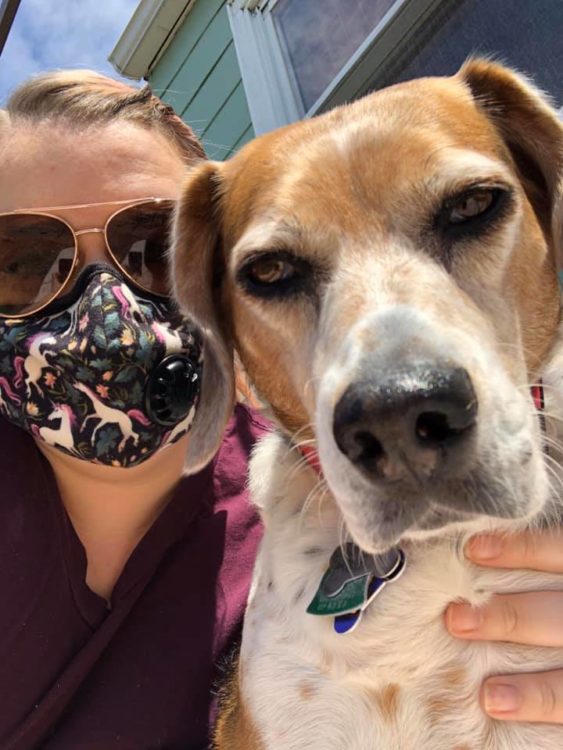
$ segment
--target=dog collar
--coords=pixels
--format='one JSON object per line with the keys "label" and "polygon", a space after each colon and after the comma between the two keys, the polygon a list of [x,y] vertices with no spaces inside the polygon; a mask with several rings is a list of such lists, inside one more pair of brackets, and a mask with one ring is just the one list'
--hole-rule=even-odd
{"label": "dog collar", "polygon": [[319,476],[322,472],[320,462],[316,449],[310,446],[306,445],[299,446],[299,450],[309,465]]}
{"label": "dog collar", "polygon": [[541,379],[539,379],[537,384],[532,385],[530,389],[535,408],[542,413],[545,407],[543,383]]}
{"label": "dog collar", "polygon": [[[538,412],[541,428],[544,434],[546,431],[546,423],[544,411],[545,407],[545,399],[542,379],[540,378],[537,384],[532,385],[530,390],[535,407]],[[544,449],[547,453],[547,448],[545,445]]]}

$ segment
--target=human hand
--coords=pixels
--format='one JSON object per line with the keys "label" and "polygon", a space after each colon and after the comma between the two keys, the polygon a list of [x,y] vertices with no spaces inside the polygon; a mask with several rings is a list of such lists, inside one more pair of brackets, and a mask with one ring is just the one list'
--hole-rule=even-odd
{"label": "human hand", "polygon": [[[495,595],[484,608],[476,609],[465,603],[453,603],[447,608],[445,616],[446,627],[453,636],[469,640],[501,641],[538,646],[563,647],[563,591],[550,591],[515,594]],[[481,702],[485,711],[493,718],[501,720],[556,723],[563,724],[563,668],[547,672],[489,677],[482,686]],[[466,546],[465,553],[468,559],[481,566],[510,569],[530,569],[563,574],[563,531],[550,530],[540,533],[527,532],[509,537],[486,535],[474,537]]]}

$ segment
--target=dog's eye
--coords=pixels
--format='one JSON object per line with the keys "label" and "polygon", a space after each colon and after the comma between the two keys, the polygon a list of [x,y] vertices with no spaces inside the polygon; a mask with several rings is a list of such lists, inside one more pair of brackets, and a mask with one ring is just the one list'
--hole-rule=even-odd
{"label": "dog's eye", "polygon": [[247,278],[258,284],[265,285],[273,284],[290,278],[295,275],[295,268],[291,263],[284,259],[273,257],[267,257],[258,259],[251,263],[246,268],[246,274]]}
{"label": "dog's eye", "polygon": [[246,260],[237,273],[237,281],[248,294],[261,297],[282,297],[312,290],[313,271],[309,262],[288,251],[281,250],[262,254]]}
{"label": "dog's eye", "polygon": [[505,187],[474,186],[457,195],[446,200],[435,218],[435,228],[442,232],[449,240],[463,239],[482,234],[500,218],[510,206],[512,191]]}
{"label": "dog's eye", "polygon": [[487,211],[492,205],[495,199],[494,191],[490,190],[479,190],[461,197],[461,199],[450,208],[449,221],[452,224],[459,224],[475,217],[479,216]]}

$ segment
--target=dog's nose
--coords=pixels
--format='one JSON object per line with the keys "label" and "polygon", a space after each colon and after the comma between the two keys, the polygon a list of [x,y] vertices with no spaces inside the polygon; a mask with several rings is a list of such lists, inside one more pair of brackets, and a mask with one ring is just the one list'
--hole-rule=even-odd
{"label": "dog's nose", "polygon": [[478,403],[469,374],[463,368],[422,363],[396,371],[374,374],[368,380],[350,385],[336,404],[333,420],[333,433],[339,449],[358,468],[371,479],[404,480],[417,484],[435,477],[454,472],[460,456],[460,449],[466,445],[476,423]]}

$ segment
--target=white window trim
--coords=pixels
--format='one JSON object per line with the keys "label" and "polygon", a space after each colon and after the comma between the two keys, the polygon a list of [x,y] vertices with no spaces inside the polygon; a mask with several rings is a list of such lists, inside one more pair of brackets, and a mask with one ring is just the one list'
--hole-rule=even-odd
{"label": "white window trim", "polygon": [[[271,15],[261,10],[254,0],[243,0],[243,3],[231,3],[227,7],[230,24],[254,132],[258,135],[302,118],[304,113],[284,58]],[[249,10],[250,2],[256,10]]]}
{"label": "white window trim", "polygon": [[270,12],[279,0],[230,0],[228,10],[230,23],[252,122],[257,135],[302,118],[314,115],[364,93],[369,82],[373,85],[374,78],[384,73],[390,52],[409,42],[416,30],[446,0],[397,0],[355,53],[308,111],[304,110],[293,73],[288,64]]}

